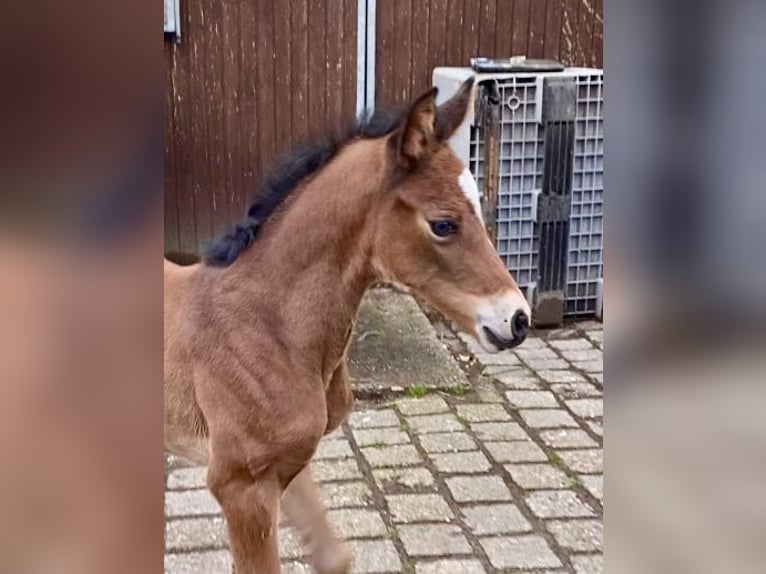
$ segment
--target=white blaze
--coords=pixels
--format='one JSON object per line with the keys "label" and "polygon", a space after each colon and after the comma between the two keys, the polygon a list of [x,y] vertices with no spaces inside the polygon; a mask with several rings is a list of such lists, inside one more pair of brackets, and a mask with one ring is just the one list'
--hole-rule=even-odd
{"label": "white blaze", "polygon": [[483,222],[479,191],[476,183],[469,169],[465,168],[458,178],[458,182],[461,189],[469,200],[479,220]]}

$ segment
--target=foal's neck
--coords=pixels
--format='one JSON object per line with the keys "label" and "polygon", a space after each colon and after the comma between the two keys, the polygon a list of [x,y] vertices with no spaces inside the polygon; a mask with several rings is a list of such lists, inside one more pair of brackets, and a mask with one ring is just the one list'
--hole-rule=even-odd
{"label": "foal's neck", "polygon": [[246,286],[244,296],[257,302],[258,313],[265,312],[272,316],[271,326],[280,332],[273,335],[283,338],[288,348],[300,350],[300,361],[328,376],[342,359],[364,292],[375,279],[371,261],[374,238],[375,212],[385,166],[385,143],[381,140],[362,140],[349,145],[327,165],[294,191],[281,213],[266,223],[255,244],[239,256],[232,270],[240,276],[238,284]]}

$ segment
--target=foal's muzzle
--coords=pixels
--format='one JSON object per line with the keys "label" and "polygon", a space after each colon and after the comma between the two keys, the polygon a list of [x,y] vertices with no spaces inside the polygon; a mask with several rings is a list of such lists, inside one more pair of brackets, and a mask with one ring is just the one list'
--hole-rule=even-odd
{"label": "foal's muzzle", "polygon": [[483,329],[488,341],[499,350],[505,350],[513,348],[523,343],[526,338],[529,325],[529,317],[522,311],[517,311],[511,319],[511,330],[513,337],[510,339],[503,338],[484,325]]}

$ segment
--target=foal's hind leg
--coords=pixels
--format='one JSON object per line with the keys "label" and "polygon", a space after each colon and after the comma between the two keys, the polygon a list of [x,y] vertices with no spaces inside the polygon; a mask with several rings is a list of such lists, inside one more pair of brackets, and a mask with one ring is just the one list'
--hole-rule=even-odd
{"label": "foal's hind leg", "polygon": [[287,516],[289,522],[298,529],[305,544],[311,549],[312,565],[318,574],[347,574],[351,567],[351,555],[347,548],[338,541],[327,521],[325,511],[319,499],[319,491],[308,464],[289,484],[282,497],[282,508]]}

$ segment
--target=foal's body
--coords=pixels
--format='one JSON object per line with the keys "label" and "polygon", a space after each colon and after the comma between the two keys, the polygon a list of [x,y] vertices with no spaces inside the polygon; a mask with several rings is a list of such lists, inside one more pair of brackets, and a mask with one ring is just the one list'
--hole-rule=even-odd
{"label": "foal's body", "polygon": [[[395,280],[422,293],[458,323],[496,351],[503,341],[524,339],[508,325],[511,317],[530,310],[486,238],[482,225],[457,185],[465,168],[442,141],[464,117],[466,92],[445,126],[439,126],[432,94],[425,105],[418,101],[400,129],[384,137],[354,140],[343,147],[323,167],[297,184],[276,215],[259,226],[257,246],[242,251],[230,265],[221,267],[199,264],[184,268],[165,262],[165,424],[167,449],[209,466],[208,485],[221,504],[230,532],[230,543],[238,574],[279,573],[279,559],[276,538],[279,504],[312,548],[314,566],[320,573],[343,573],[349,570],[349,557],[329,529],[307,466],[322,436],[340,426],[353,404],[345,356],[363,292],[376,280]],[[478,259],[478,268],[457,268],[440,249],[447,245],[427,227],[447,216],[460,223],[461,239],[447,237],[456,260]],[[415,190],[404,200],[390,190],[395,187]],[[448,228],[440,224],[431,226],[440,233]],[[427,158],[428,170],[417,168]]]}

